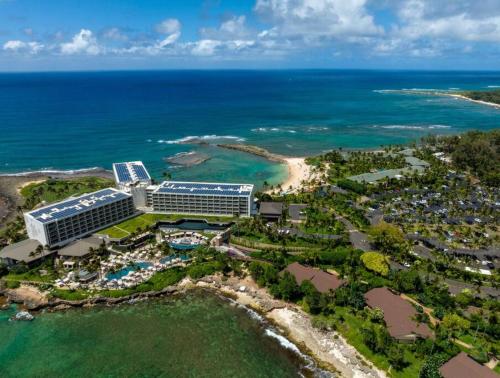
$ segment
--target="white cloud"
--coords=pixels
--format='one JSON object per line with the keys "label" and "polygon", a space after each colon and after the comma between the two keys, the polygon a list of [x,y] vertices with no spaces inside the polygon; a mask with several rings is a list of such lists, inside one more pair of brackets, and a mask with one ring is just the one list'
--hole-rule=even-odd
{"label": "white cloud", "polygon": [[5,50],[8,50],[17,51],[26,47],[26,43],[22,41],[18,40],[9,40],[11,41],[7,41],[3,46],[4,51]]}
{"label": "white cloud", "polygon": [[181,28],[181,24],[180,21],[174,18],[170,18],[164,20],[155,27],[155,29],[158,33],[163,34],[172,34],[180,32]]}
{"label": "white cloud", "polygon": [[229,40],[238,39],[242,39],[248,37],[252,32],[247,28],[246,23],[246,18],[243,14],[239,16],[234,16],[224,21],[220,24],[218,28],[203,28],[199,31],[203,39],[217,39],[222,40],[231,39]]}
{"label": "white cloud", "polygon": [[217,48],[222,45],[221,41],[215,40],[205,39],[203,40],[197,41],[194,45],[194,46],[191,51],[193,55],[200,56],[209,56],[214,55]]}
{"label": "white cloud", "polygon": [[103,31],[102,35],[103,37],[110,40],[119,41],[127,41],[128,39],[127,35],[124,34],[119,28],[115,27]]}
{"label": "white cloud", "polygon": [[375,23],[373,16],[369,14],[366,8],[367,0],[257,0],[254,11],[263,18],[275,24],[274,29],[282,36],[292,38],[301,38],[307,42],[320,39],[340,38],[346,36],[375,36],[384,33],[383,28]]}
{"label": "white cloud", "polygon": [[37,54],[44,49],[44,45],[38,42],[26,42],[18,40],[11,40],[6,42],[3,46],[3,50],[14,52],[23,52],[31,54]]}
{"label": "white cloud", "polygon": [[[490,10],[489,14],[483,12],[481,8],[475,7],[466,1],[457,1],[456,4],[451,3],[448,8],[444,2],[441,7],[437,7],[436,2],[427,0],[408,0],[400,3],[398,14],[400,18],[400,26],[394,30],[407,40],[415,40],[426,37],[439,38],[449,40],[500,42],[500,3],[497,3],[496,12],[494,8],[487,8]],[[484,2],[487,6],[489,2]]]}
{"label": "white cloud", "polygon": [[65,55],[84,54],[92,55],[96,55],[100,53],[101,49],[91,31],[87,29],[81,29],[80,32],[74,35],[71,42],[60,44],[61,53]]}

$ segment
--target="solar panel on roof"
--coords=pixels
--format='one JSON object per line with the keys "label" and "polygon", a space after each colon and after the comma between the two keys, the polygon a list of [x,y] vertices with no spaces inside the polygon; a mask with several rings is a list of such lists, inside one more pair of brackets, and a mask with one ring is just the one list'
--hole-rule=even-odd
{"label": "solar panel on roof", "polygon": [[143,165],[132,164],[132,166],[138,179],[141,180],[148,180],[150,179],[149,175]]}
{"label": "solar panel on roof", "polygon": [[169,182],[165,182],[157,191],[162,193],[183,194],[215,195],[238,196],[246,196],[250,195],[253,189],[253,185],[241,184],[209,183]]}
{"label": "solar panel on roof", "polygon": [[81,197],[60,202],[41,209],[29,212],[31,216],[43,223],[64,218],[68,216],[75,215],[79,213],[88,211],[94,208],[123,199],[131,197],[130,195],[111,189],[104,189],[99,191],[81,196]]}
{"label": "solar panel on roof", "polygon": [[127,165],[124,163],[119,163],[114,165],[116,166],[115,167],[119,182],[131,182],[132,178],[128,169]]}

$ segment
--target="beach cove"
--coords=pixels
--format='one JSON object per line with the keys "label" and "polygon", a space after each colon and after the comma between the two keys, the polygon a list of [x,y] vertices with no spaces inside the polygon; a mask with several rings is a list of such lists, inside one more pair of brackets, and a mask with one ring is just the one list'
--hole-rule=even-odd
{"label": "beach cove", "polygon": [[[307,377],[332,377],[338,374],[343,377],[385,377],[385,373],[375,368],[339,335],[335,332],[320,331],[312,326],[310,316],[301,310],[298,306],[272,298],[265,289],[260,289],[250,277],[242,279],[235,277],[224,279],[219,275],[215,275],[196,280],[185,279],[178,284],[167,288],[160,293],[147,293],[131,298],[111,299],[107,300],[91,299],[80,301],[48,301],[35,290],[24,287],[6,292],[9,298],[18,303],[25,303],[32,308],[37,308],[35,320],[25,326],[23,322],[11,322],[0,324],[0,331],[5,334],[8,347],[10,332],[18,332],[26,327],[39,327],[36,322],[44,323],[54,319],[63,324],[51,324],[55,333],[69,319],[75,323],[82,322],[81,327],[97,326],[97,323],[87,324],[89,318],[106,316],[106,312],[111,312],[111,316],[133,316],[132,325],[144,310],[154,309],[155,314],[165,311],[164,317],[176,316],[176,311],[186,305],[189,315],[195,316],[198,308],[190,309],[192,302],[206,310],[215,303],[219,306],[228,306],[238,314],[230,315],[230,319],[242,317],[247,319],[232,327],[236,329],[246,322],[250,322],[254,328],[244,324],[243,331],[257,334],[263,343],[260,347],[266,348],[270,340],[273,347],[266,353],[273,353],[269,357],[276,365],[276,374],[267,375],[259,370],[253,371],[251,376],[281,376],[280,364],[284,355],[294,371],[289,377],[299,373]],[[204,313],[196,325],[196,329],[207,328],[207,333],[217,326],[218,317],[209,316],[210,326],[204,323],[208,315]],[[129,327],[122,327],[118,323],[112,327],[112,334],[123,334],[119,337],[129,338]],[[37,334],[32,336],[34,344],[47,342],[47,338]],[[156,338],[164,339],[157,330],[151,334],[153,344],[162,344]],[[13,315],[12,310],[0,312],[3,321],[7,321],[9,315]],[[245,370],[235,375],[216,374],[216,376],[247,377]],[[157,321],[156,317],[146,313],[149,323]],[[216,345],[219,341],[216,336],[209,344]],[[108,330],[99,330],[105,334],[100,337],[105,338]],[[7,376],[17,376],[9,370]],[[205,355],[205,350],[199,350],[200,355]],[[184,325],[177,332],[185,331]],[[235,344],[227,347],[237,347],[238,339]],[[70,329],[64,333],[79,331]],[[84,334],[84,345],[88,342]],[[147,349],[141,339],[142,348]],[[220,353],[225,355],[226,351],[221,349]],[[148,324],[147,329],[155,326]],[[171,372],[169,365],[166,371]]]}

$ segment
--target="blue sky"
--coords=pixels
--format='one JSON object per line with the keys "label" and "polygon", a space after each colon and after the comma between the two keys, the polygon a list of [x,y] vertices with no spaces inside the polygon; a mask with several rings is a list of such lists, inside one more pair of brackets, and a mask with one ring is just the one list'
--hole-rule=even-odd
{"label": "blue sky", "polygon": [[500,69],[500,0],[208,0],[80,0],[50,0],[0,0],[0,71],[81,70],[100,69],[241,68],[342,68],[431,69]]}

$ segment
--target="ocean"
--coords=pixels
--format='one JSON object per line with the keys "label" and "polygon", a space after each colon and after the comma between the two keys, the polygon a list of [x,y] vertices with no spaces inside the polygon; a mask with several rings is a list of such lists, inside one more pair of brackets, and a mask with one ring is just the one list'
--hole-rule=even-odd
{"label": "ocean", "polygon": [[[454,98],[419,94],[409,94],[401,89],[487,89],[500,85],[500,72],[375,71],[330,70],[237,71],[157,71],[0,74],[0,173],[15,173],[45,169],[68,170],[101,167],[109,169],[115,161],[142,160],[157,179],[169,169],[177,179],[216,180],[262,184],[265,179],[272,184],[282,181],[287,174],[284,166],[238,152],[221,150],[212,144],[244,142],[264,147],[274,152],[295,156],[314,155],[333,148],[373,148],[385,144],[403,143],[416,140],[429,133],[440,134],[459,133],[471,129],[487,130],[500,126],[500,110]],[[171,167],[163,159],[179,152],[200,151],[212,158],[197,166],[186,168]],[[182,144],[195,138],[207,142],[200,145]]]}
{"label": "ocean", "polygon": [[326,377],[331,375],[316,368],[310,358],[300,353],[296,347],[285,339],[270,325],[262,321],[256,313],[249,317],[247,310],[215,295],[196,291],[177,298],[168,298],[110,307],[101,306],[90,309],[73,309],[62,312],[38,314],[32,322],[12,321],[7,320],[15,311],[0,311],[0,377],[28,377],[188,377],[253,378],[264,377],[283,378],[320,376]]}

